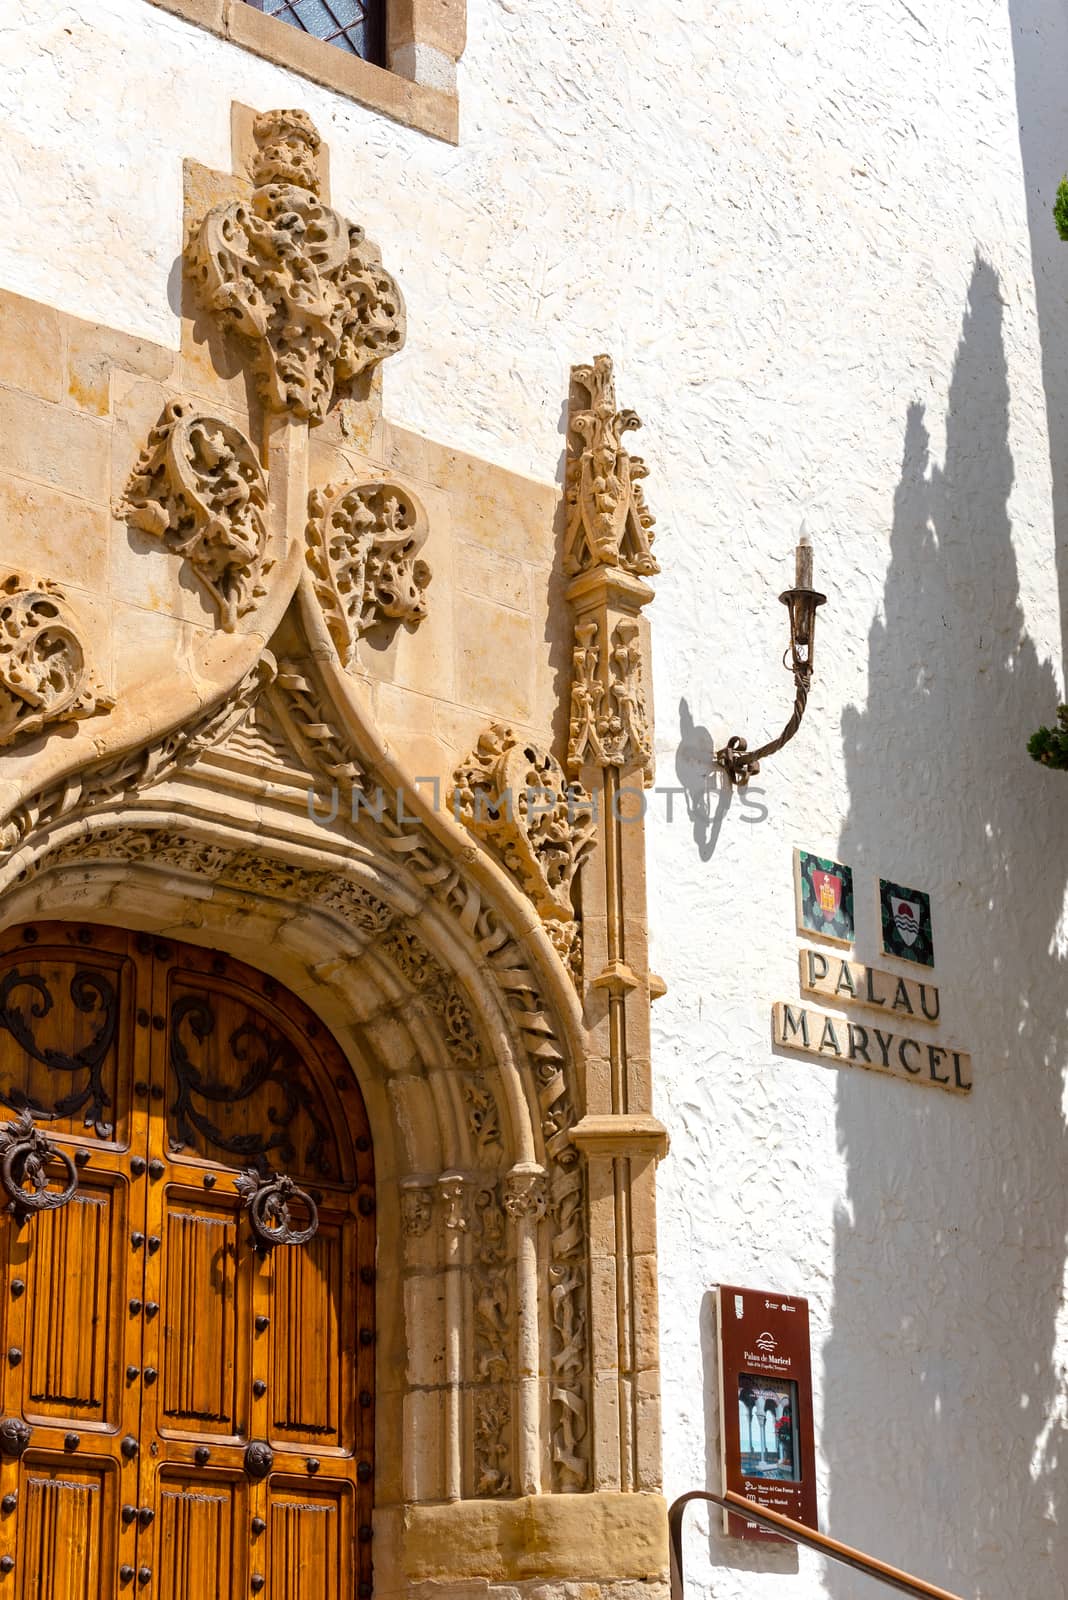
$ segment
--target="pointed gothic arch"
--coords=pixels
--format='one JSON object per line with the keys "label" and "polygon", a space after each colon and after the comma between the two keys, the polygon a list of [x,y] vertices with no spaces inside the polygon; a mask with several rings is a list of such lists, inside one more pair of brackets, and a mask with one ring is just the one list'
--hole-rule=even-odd
{"label": "pointed gothic arch", "polygon": [[275,976],[312,1006],[348,1053],[367,1102],[378,1160],[381,1249],[409,1278],[380,1288],[383,1366],[407,1376],[390,1429],[388,1383],[383,1390],[383,1428],[405,1441],[395,1482],[381,1484],[380,1502],[507,1495],[590,1487],[588,1277],[583,1161],[569,1136],[583,1106],[575,992],[547,937],[510,885],[375,747],[351,682],[312,653],[305,628],[311,608],[298,603],[288,619],[286,657],[264,656],[192,738],[168,750],[168,734],[113,764],[102,760],[29,798],[13,820],[21,842],[0,873],[0,921],[5,927],[43,914],[148,929],[223,950]]}

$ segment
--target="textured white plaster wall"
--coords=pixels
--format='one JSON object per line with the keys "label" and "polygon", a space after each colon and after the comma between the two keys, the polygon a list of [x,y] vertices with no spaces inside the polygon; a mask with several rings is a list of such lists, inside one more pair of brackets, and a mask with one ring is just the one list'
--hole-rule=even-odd
{"label": "textured white plaster wall", "polygon": [[[749,805],[715,795],[707,824],[658,797],[650,836],[654,961],[671,986],[655,1012],[658,1107],[674,1138],[661,1183],[667,1491],[718,1481],[710,1286],[723,1279],[809,1295],[812,1303],[823,1525],[968,1596],[1058,1595],[1066,1585],[1065,1244],[1065,783],[1028,762],[1023,741],[1060,693],[1068,262],[1047,219],[1054,184],[1068,161],[1068,25],[1061,0],[614,0],[470,0],[470,45],[460,71],[464,141],[456,150],[382,120],[135,0],[7,0],[0,13],[0,285],[174,345],[181,157],[228,166],[230,102],[304,105],[331,143],[335,203],[365,224],[408,296],[409,346],[385,371],[386,412],[405,425],[545,480],[559,472],[568,365],[605,348],[616,357],[620,401],[639,410],[664,570],[654,611],[660,780],[692,780],[710,735],[771,733],[788,709],[780,592],[803,518],[831,601],[821,617],[817,683],[802,736],[761,775]],[[970,1101],[773,1054],[770,1003],[797,993],[790,850],[796,843],[841,856],[857,870],[860,956],[877,955],[874,897],[879,872],[932,891],[946,1036],[974,1051],[976,1090]],[[688,1550],[698,1589],[722,1600],[862,1595],[869,1587],[810,1561],[694,1534]]]}

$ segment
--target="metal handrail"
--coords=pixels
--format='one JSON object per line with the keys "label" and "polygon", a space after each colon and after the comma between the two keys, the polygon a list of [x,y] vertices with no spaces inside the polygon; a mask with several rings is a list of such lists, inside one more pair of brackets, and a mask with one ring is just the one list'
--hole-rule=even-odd
{"label": "metal handrail", "polygon": [[703,1500],[740,1514],[772,1531],[837,1561],[919,1600],[960,1600],[959,1596],[915,1577],[803,1525],[786,1516],[757,1505],[732,1491],[720,1495],[696,1489],[674,1500],[668,1514],[671,1555],[671,1600],[684,1600],[684,1582],[682,1543],[682,1518],[688,1504],[695,1500]]}

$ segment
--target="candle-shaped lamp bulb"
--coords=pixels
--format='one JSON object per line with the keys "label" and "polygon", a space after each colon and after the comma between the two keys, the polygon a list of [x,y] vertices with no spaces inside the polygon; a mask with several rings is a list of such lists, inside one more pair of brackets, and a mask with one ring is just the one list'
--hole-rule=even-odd
{"label": "candle-shaped lamp bulb", "polygon": [[802,530],[796,550],[796,581],[795,586],[800,589],[811,589],[813,585],[813,549],[811,539],[807,532]]}

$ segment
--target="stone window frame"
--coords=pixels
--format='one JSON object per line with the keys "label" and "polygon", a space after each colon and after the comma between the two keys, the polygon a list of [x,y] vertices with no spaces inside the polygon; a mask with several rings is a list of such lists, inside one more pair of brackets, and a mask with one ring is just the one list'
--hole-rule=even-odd
{"label": "stone window frame", "polygon": [[405,125],[455,145],[459,141],[459,125],[456,68],[466,41],[466,0],[387,0],[386,38],[388,67],[379,67],[256,9],[244,0],[148,0],[152,4]]}

